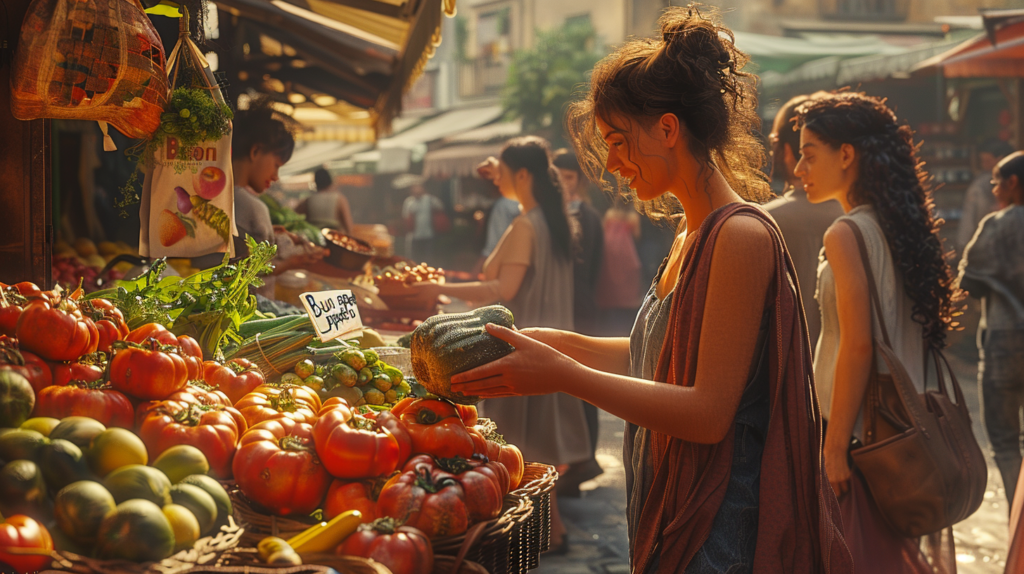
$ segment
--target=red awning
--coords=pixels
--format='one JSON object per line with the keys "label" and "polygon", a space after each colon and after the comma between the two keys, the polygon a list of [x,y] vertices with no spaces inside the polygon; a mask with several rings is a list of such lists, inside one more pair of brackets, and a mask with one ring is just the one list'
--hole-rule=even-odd
{"label": "red awning", "polygon": [[914,68],[914,73],[922,73],[928,71],[941,71],[946,78],[1024,78],[1024,19],[1019,19],[994,30],[994,34],[982,34],[946,52],[925,60]]}

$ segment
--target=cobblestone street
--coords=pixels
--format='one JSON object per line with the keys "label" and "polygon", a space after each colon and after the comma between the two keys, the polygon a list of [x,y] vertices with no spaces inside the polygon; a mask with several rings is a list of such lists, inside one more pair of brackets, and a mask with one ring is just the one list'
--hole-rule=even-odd
{"label": "cobblestone street", "polygon": [[[559,501],[570,536],[570,552],[562,556],[543,555],[538,574],[613,574],[628,573],[628,546],[625,513],[625,477],[621,456],[622,420],[602,412],[598,460],[606,472],[595,480],[582,484],[583,496],[577,499],[566,498]],[[951,337],[952,343],[947,355],[955,371],[971,410],[976,438],[981,442],[989,463],[989,480],[984,502],[974,515],[954,527],[957,551],[958,571],[963,574],[996,574],[1004,571],[1007,544],[1008,508],[1000,477],[992,459],[980,418],[976,375],[977,371],[973,321],[963,321],[968,325],[966,330]]]}

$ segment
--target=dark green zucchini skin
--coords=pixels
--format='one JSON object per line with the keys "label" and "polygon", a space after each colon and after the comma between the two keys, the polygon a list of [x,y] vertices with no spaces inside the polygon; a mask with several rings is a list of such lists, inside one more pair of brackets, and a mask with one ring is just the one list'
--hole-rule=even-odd
{"label": "dark green zucchini skin", "polygon": [[450,391],[451,376],[500,359],[515,350],[513,346],[487,333],[484,325],[491,323],[514,329],[514,319],[511,311],[500,305],[492,305],[465,313],[437,315],[426,320],[412,334],[410,347],[412,367],[418,382],[431,393],[462,404],[476,404],[480,397],[469,397]]}

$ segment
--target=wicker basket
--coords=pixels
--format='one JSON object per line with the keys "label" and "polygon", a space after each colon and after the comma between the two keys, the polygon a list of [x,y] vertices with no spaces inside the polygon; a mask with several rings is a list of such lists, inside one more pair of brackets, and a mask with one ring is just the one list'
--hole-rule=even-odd
{"label": "wicker basket", "polygon": [[231,500],[236,516],[245,528],[245,533],[241,539],[241,545],[255,547],[265,536],[276,536],[287,539],[306,530],[318,522],[311,517],[297,517],[293,518],[277,516],[267,513],[243,494],[235,483],[231,481],[221,481]]}
{"label": "wicker basket", "polygon": [[538,463],[526,463],[523,478],[519,488],[512,492],[512,496],[520,496],[530,500],[534,510],[526,527],[516,538],[515,542],[519,545],[520,556],[524,566],[518,572],[524,572],[538,567],[540,554],[550,549],[551,529],[551,494],[554,489],[558,474],[552,466]]}
{"label": "wicker basket", "polygon": [[392,574],[388,568],[381,564],[372,560],[353,556],[344,556],[328,553],[302,554],[303,563],[302,567],[292,566],[272,566],[261,561],[257,549],[249,547],[239,547],[223,555],[218,562],[218,566],[227,570],[252,573],[265,572],[269,574],[321,574],[333,569],[342,574]]}
{"label": "wicker basket", "polygon": [[159,562],[138,563],[124,560],[99,560],[64,551],[53,552],[53,568],[78,574],[175,574],[194,571],[202,565],[215,563],[226,553],[230,553],[236,548],[244,534],[244,529],[236,523],[233,517],[228,517],[228,525],[222,527],[217,535],[200,538],[191,549],[183,550],[166,559]]}
{"label": "wicker basket", "polygon": [[432,539],[435,555],[463,555],[468,559],[481,565],[492,574],[514,573],[519,571],[509,558],[517,556],[511,544],[516,532],[526,527],[533,510],[532,504],[528,498],[509,494],[505,498],[502,514],[493,520],[476,524],[462,535]]}

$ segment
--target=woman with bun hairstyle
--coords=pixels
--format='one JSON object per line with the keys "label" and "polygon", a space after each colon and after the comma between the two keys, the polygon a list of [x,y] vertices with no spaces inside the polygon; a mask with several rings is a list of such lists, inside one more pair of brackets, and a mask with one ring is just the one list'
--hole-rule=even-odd
{"label": "woman with bun hairstyle", "polygon": [[[496,182],[503,196],[517,198],[523,213],[514,219],[483,266],[484,281],[438,285],[426,283],[411,287],[430,297],[442,293],[479,304],[502,303],[511,310],[517,327],[546,327],[571,331],[574,327],[573,285],[575,245],[573,227],[566,212],[557,171],[552,164],[548,143],[539,137],[527,136],[508,141],[496,161],[488,162],[497,166]],[[588,460],[591,456],[589,433],[582,401],[569,395],[558,393],[545,396],[516,397],[487,400],[482,405],[482,414],[494,420],[505,439],[521,448],[525,459],[563,467]],[[567,545],[556,502],[553,497],[552,551],[566,551]]]}
{"label": "woman with bun hairstyle", "polygon": [[[824,261],[819,265],[817,294],[822,316],[821,331],[815,356],[814,373],[826,429],[823,451],[828,477],[841,503],[845,535],[859,573],[925,573],[934,571],[920,550],[919,540],[900,537],[885,523],[860,475],[850,465],[851,438],[862,439],[863,403],[873,366],[886,373],[885,361],[874,358],[874,340],[883,340],[882,326],[873,318],[867,272],[851,222],[861,231],[881,304],[876,314],[883,322],[894,352],[921,394],[925,388],[925,350],[944,347],[958,293],[950,267],[945,262],[926,173],[917,159],[911,129],[899,121],[883,100],[860,93],[841,92],[807,102],[796,109],[801,155],[793,173],[801,178],[810,203],[838,200],[844,212],[824,234]],[[955,571],[952,540],[936,535],[928,545],[935,571]]]}
{"label": "woman with bun hairstyle", "polygon": [[588,95],[569,109],[568,126],[581,163],[595,182],[606,169],[628,185],[639,207],[657,219],[685,212],[685,223],[644,301],[630,338],[598,338],[555,329],[512,330],[490,325],[487,331],[517,348],[509,356],[452,378],[452,390],[487,397],[529,396],[560,392],[576,396],[627,421],[624,445],[632,571],[636,574],[754,572],[763,573],[852,572],[852,561],[844,542],[838,505],[821,462],[821,424],[813,384],[811,356],[795,272],[778,228],[768,214],[755,204],[771,195],[761,168],[766,159],[758,137],[754,76],[742,70],[748,59],[713,12],[693,7],[667,9],[661,19],[658,38],[631,41],[595,66]]}

